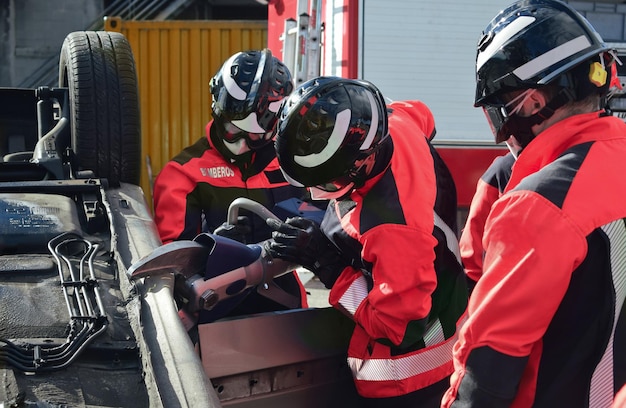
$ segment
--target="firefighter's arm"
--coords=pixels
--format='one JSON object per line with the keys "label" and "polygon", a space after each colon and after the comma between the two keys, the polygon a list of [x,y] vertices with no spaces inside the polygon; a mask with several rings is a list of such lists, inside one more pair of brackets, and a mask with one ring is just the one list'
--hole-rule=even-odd
{"label": "firefighter's arm", "polygon": [[161,171],[155,180],[153,196],[155,220],[161,240],[165,243],[180,239],[192,239],[200,232],[201,222],[201,210],[198,205],[193,203],[190,194],[196,187],[195,183],[187,177],[179,164],[175,162],[168,162]]}
{"label": "firefighter's arm", "polygon": [[485,223],[493,204],[500,196],[510,178],[511,170],[515,160],[510,153],[506,155],[497,157],[477,182],[477,187],[471,203],[467,220],[461,236],[459,244],[466,275],[474,282],[478,280],[482,274],[483,254],[484,256],[482,241]]}
{"label": "firefighter's arm", "polygon": [[480,179],[477,184],[477,188],[472,200],[465,226],[462,232],[459,243],[460,251],[466,275],[475,282],[479,279],[482,274],[483,260],[484,251],[483,250],[482,240],[484,231],[484,226],[492,205],[498,198],[500,193],[497,188]]}
{"label": "firefighter's arm", "polygon": [[[468,320],[462,328],[454,350],[455,372],[451,379],[451,388],[444,399],[444,407],[457,407],[507,406],[515,398],[522,401],[533,396],[517,395],[517,391],[527,372],[534,372],[537,363],[537,348],[567,290],[573,270],[582,262],[586,252],[586,241],[581,231],[552,204],[536,194],[522,191],[510,194],[496,202],[486,223],[484,272],[473,291],[468,307]],[[524,220],[522,229],[519,220]]]}
{"label": "firefighter's arm", "polygon": [[370,291],[367,280],[361,272],[353,268],[346,269],[338,278],[330,293],[329,300],[332,305],[351,314],[356,322],[373,338],[399,346],[405,347],[421,340],[425,330],[426,319],[431,309],[431,296],[437,284],[434,268],[434,248],[436,241],[431,232],[423,231],[403,225],[384,224],[369,231],[363,236],[363,259],[372,264],[372,273],[373,285]]}

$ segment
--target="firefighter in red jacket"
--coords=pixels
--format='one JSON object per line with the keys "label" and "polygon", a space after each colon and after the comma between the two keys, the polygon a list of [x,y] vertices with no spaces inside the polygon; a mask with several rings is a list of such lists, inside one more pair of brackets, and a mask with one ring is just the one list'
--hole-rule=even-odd
{"label": "firefighter in red jacket", "polygon": [[[161,239],[165,243],[177,240],[191,240],[202,232],[211,232],[246,243],[257,243],[271,237],[271,231],[260,216],[247,215],[245,210],[239,211],[243,221],[234,226],[225,225],[229,204],[238,197],[250,198],[271,210],[275,204],[287,199],[305,197],[305,189],[295,187],[286,182],[280,170],[271,139],[280,102],[293,91],[292,77],[287,67],[267,50],[238,52],[227,59],[209,84],[212,97],[212,120],[206,125],[206,136],[186,148],[166,164],[154,182],[154,205],[155,219]],[[275,287],[271,291],[247,292],[246,300],[241,303],[243,296],[236,297],[219,306],[224,310],[237,306],[238,313],[250,313],[286,309],[284,302],[277,302],[271,299]],[[275,283],[293,297],[291,305],[307,306],[306,295],[296,273],[291,273],[275,279]],[[217,310],[212,315],[219,316],[222,310]]]}
{"label": "firefighter in red jacket", "polygon": [[499,144],[513,134],[523,149],[515,163],[504,194],[495,202],[485,224],[483,273],[470,296],[467,321],[461,329],[454,350],[455,371],[443,402],[443,407],[610,407],[616,393],[626,381],[626,320],[624,309],[626,290],[626,201],[623,196],[626,186],[626,123],[603,110],[610,81],[608,73],[614,61],[613,52],[583,17],[569,6],[556,0],[525,0],[516,2],[499,13],[487,26],[479,42],[476,62],[477,86],[475,105],[483,108]]}
{"label": "firefighter in red jacket", "polygon": [[[495,159],[478,181],[475,194],[470,205],[468,216],[459,241],[460,251],[466,274],[469,279],[468,284],[473,287],[482,274],[482,267],[484,254],[482,240],[486,220],[492,205],[503,193],[511,175],[512,167],[522,150],[514,136],[510,136],[505,142],[510,152]],[[608,98],[622,88],[616,69],[617,64],[612,64],[610,88]],[[609,103],[606,108],[610,113]]]}
{"label": "firefighter in red jacket", "polygon": [[370,82],[322,76],[305,83],[286,100],[279,116],[275,144],[281,168],[291,184],[310,187],[312,196],[331,200],[321,226],[302,218],[292,218],[283,223],[268,220],[275,230],[269,249],[272,256],[293,261],[313,271],[330,291],[329,302],[356,322],[348,351],[348,364],[352,371],[356,388],[366,407],[438,407],[452,371],[452,345],[467,302],[467,289],[458,251],[456,228],[456,191],[449,171],[429,142],[435,131],[431,111],[420,101],[393,102],[387,108],[381,93]]}

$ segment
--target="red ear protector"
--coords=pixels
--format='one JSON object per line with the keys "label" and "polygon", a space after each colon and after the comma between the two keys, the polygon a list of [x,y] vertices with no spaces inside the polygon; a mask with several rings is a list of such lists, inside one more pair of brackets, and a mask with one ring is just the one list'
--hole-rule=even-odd
{"label": "red ear protector", "polygon": [[618,62],[616,59],[611,65],[611,78],[609,86],[611,90],[615,88],[622,91],[623,87],[620,80],[618,76],[617,67]]}

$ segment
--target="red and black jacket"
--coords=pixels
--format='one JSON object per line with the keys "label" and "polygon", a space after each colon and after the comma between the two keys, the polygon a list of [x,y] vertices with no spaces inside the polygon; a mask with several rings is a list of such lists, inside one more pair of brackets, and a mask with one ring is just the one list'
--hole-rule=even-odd
{"label": "red and black jacket", "polygon": [[[306,190],[292,186],[285,180],[280,169],[272,142],[260,150],[251,152],[241,160],[233,162],[225,159],[215,147],[211,132],[212,121],[206,125],[207,135],[185,149],[166,164],[156,178],[154,186],[154,206],[155,220],[161,239],[165,243],[177,240],[190,240],[202,232],[212,232],[226,221],[230,203],[237,198],[244,197],[255,201],[272,211],[275,204],[291,198],[304,198]],[[241,302],[244,296],[237,296],[220,305],[222,310],[231,310],[230,315],[237,315],[285,309],[284,306],[255,292],[246,291],[246,301]],[[289,273],[275,279],[277,285],[298,299],[301,307],[307,307],[308,303],[305,290],[296,273]],[[246,238],[246,243],[257,243],[270,238],[272,230],[266,225],[265,220],[242,209],[238,215],[247,215],[250,221],[251,231]],[[209,321],[222,313],[217,311],[201,316],[201,321]],[[261,291],[262,295],[268,291]]]}
{"label": "red and black jacket", "polygon": [[456,192],[451,176],[429,142],[434,127],[430,110],[420,101],[390,103],[389,127],[390,137],[377,153],[377,164],[381,155],[391,155],[388,166],[345,199],[330,202],[321,230],[354,262],[341,273],[331,290],[329,299],[331,304],[353,318],[356,324],[348,350],[348,360],[359,395],[370,398],[392,398],[422,390],[446,378],[452,371],[452,350],[458,322],[465,310],[467,291],[461,265],[455,228],[456,206]]}
{"label": "red and black jacket", "polygon": [[467,323],[462,327],[454,352],[455,372],[451,379],[451,387],[444,399],[444,407],[609,407],[615,393],[626,381],[626,325],[624,308],[626,293],[626,203],[624,196],[626,184],[626,124],[619,119],[596,112],[568,117],[540,133],[524,150],[516,162],[504,195],[493,205],[485,226],[483,273],[470,298]]}
{"label": "red and black jacket", "polygon": [[[306,194],[304,189],[289,185],[281,173],[272,143],[259,150],[253,152],[245,160],[232,162],[226,159],[215,149],[210,137],[211,121],[207,126],[207,137],[203,137],[194,144],[186,148],[165,165],[156,178],[154,188],[154,205],[155,219],[161,239],[164,243],[181,239],[193,239],[199,232],[212,232],[226,221],[229,204],[238,197],[245,197],[260,203],[271,211],[276,203],[291,198],[302,198]],[[252,231],[246,242],[255,243],[271,237],[271,231],[260,217],[250,216]],[[244,210],[240,215],[247,215]]]}

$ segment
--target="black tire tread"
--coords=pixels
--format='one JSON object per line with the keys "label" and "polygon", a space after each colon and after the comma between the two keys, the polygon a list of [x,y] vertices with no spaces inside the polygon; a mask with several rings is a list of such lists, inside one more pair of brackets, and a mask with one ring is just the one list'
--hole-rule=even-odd
{"label": "black tire tread", "polygon": [[67,36],[62,46],[59,70],[59,86],[70,88],[70,102],[72,106],[72,148],[77,157],[79,169],[93,170],[98,178],[107,178],[111,186],[118,186],[121,181],[139,185],[141,168],[141,144],[139,103],[135,63],[131,48],[126,38],[120,33],[100,31],[81,31],[71,33]]}

